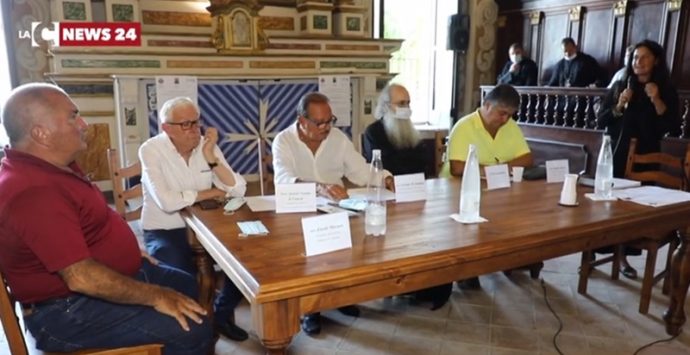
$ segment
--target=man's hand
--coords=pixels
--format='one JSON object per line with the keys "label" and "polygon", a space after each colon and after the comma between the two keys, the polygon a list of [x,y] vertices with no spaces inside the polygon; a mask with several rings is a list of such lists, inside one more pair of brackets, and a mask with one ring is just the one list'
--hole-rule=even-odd
{"label": "man's hand", "polygon": [[206,315],[207,312],[197,303],[190,298],[169,288],[160,288],[160,290],[156,296],[153,306],[158,312],[168,315],[176,319],[181,326],[185,331],[189,331],[189,326],[187,320],[189,318],[198,324],[201,324],[203,320],[199,315]]}
{"label": "man's hand", "polygon": [[349,196],[345,188],[339,185],[335,184],[329,184],[317,183],[317,194],[323,196],[332,200],[337,201],[348,198]]}
{"label": "man's hand", "polygon": [[156,259],[150,255],[147,251],[142,249],[141,252],[142,257],[146,258],[150,263],[154,265],[158,265],[159,264],[159,260]]}
{"label": "man's hand", "polygon": [[392,176],[387,176],[385,179],[385,188],[391,191],[395,192],[395,188],[394,179]]}
{"label": "man's hand", "polygon": [[216,128],[210,127],[206,129],[205,134],[203,140],[203,145],[202,150],[204,157],[208,163],[214,163],[217,159],[214,154],[214,148],[217,143],[218,139],[218,132]]}
{"label": "man's hand", "polygon": [[513,63],[508,71],[514,73],[519,71],[520,67],[521,66],[517,63]]}

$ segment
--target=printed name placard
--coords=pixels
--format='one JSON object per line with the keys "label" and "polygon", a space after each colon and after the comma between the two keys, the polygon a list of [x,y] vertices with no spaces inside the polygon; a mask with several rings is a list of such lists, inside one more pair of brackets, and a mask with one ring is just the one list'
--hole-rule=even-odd
{"label": "printed name placard", "polygon": [[302,218],[302,227],[305,246],[305,255],[309,256],[327,253],[333,251],[352,247],[351,234],[348,215],[344,211],[339,213],[327,214],[319,216]]}
{"label": "printed name placard", "polygon": [[569,173],[569,164],[567,159],[561,159],[559,160],[554,160],[546,161],[546,171],[547,183],[563,182],[565,179],[565,175]]}
{"label": "printed name placard", "polygon": [[275,186],[276,196],[276,213],[282,213],[307,212],[316,212],[316,188],[315,183],[298,183],[296,184],[279,184]]}
{"label": "printed name placard", "polygon": [[496,165],[486,166],[484,169],[487,182],[487,189],[490,190],[510,187],[510,179],[509,172],[507,164],[500,164]]}
{"label": "printed name placard", "polygon": [[425,178],[423,173],[399,175],[394,176],[395,194],[396,202],[405,202],[426,200],[426,191]]}

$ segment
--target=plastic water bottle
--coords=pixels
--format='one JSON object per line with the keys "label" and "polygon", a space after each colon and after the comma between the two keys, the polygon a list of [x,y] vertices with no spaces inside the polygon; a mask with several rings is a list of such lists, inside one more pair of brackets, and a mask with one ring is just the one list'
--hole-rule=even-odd
{"label": "plastic water bottle", "polygon": [[385,188],[385,181],[380,150],[372,150],[372,160],[370,166],[370,171],[367,189],[368,195],[368,203],[365,212],[365,235],[380,236],[385,234],[386,230],[386,202],[382,195]]}
{"label": "plastic water bottle", "polygon": [[480,208],[480,177],[479,164],[475,145],[470,144],[468,154],[465,163],[461,186],[459,208],[460,219],[466,221],[474,221],[478,220],[480,216],[479,212]]}
{"label": "plastic water bottle", "polygon": [[613,172],[613,155],[611,145],[611,139],[609,135],[604,135],[597,162],[597,166],[595,174],[595,189],[594,187],[595,196],[599,198],[612,199]]}

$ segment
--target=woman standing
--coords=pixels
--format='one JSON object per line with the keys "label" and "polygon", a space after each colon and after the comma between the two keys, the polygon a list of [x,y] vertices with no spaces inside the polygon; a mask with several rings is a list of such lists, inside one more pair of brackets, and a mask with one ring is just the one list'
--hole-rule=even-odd
{"label": "woman standing", "polygon": [[[655,41],[645,40],[635,45],[632,60],[627,63],[627,75],[613,84],[606,96],[597,117],[598,126],[605,129],[612,139],[614,159],[614,177],[623,177],[625,172],[628,152],[631,138],[637,138],[637,153],[659,152],[661,140],[667,133],[676,136],[680,133],[679,102],[677,91],[670,82],[670,76],[665,58],[664,49]],[[621,274],[632,279],[637,278],[637,273],[623,256]],[[625,255],[640,255],[641,250],[627,247],[623,250]],[[601,248],[597,252],[612,252],[611,248]]]}
{"label": "woman standing", "polygon": [[661,139],[668,133],[672,135],[678,135],[680,129],[679,108],[679,101],[677,92],[670,81],[670,76],[665,57],[665,51],[657,42],[645,40],[635,45],[632,59],[627,65],[627,73],[622,80],[616,82],[606,96],[597,117],[598,126],[605,129],[611,137],[614,151],[614,177],[623,177],[625,170],[630,138],[637,138],[637,153],[659,152]]}

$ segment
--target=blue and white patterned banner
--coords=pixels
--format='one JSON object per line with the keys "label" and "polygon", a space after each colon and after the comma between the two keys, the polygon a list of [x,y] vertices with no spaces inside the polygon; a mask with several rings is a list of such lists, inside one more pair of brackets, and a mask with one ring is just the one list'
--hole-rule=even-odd
{"label": "blue and white patterned banner", "polygon": [[[263,143],[262,156],[271,152],[271,144],[277,133],[296,121],[296,107],[299,100],[306,93],[319,90],[316,80],[303,80],[296,82],[257,81],[210,84],[204,83],[199,85],[199,105],[203,124],[207,127],[216,127],[220,134],[219,146],[233,169],[242,174],[258,174],[260,154],[256,151],[259,140]],[[149,102],[149,128],[151,137],[158,133],[157,114],[155,110],[155,102]],[[155,85],[146,85],[147,98],[155,97]],[[338,127],[350,136],[352,127]]]}

